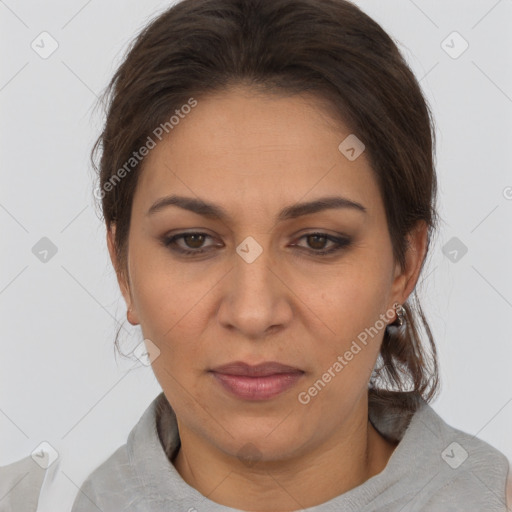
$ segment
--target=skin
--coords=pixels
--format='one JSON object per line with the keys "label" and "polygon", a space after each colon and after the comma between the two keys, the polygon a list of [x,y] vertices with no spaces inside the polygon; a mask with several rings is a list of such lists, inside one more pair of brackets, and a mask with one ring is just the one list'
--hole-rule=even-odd
{"label": "skin", "polygon": [[[364,153],[351,162],[337,150],[341,141],[351,133],[349,128],[334,120],[314,97],[262,95],[241,86],[198,100],[198,105],[146,157],[133,202],[126,270],[118,265],[113,245],[115,226],[107,233],[108,247],[127,306],[129,323],[140,324],[144,338],[150,339],[161,351],[151,367],[177,417],[182,447],[173,463],[184,480],[210,499],[233,508],[262,511],[289,511],[321,504],[357,486],[383,470],[395,447],[375,430],[368,420],[368,382],[382,342],[384,327],[306,406],[298,401],[298,393],[309,389],[348,349],[359,333],[370,327],[398,301],[401,305],[414,289],[426,250],[427,228],[422,222],[410,233],[405,270],[394,261],[383,203],[373,172]],[[207,370],[239,359],[254,365],[263,361],[277,361],[305,371],[295,387],[267,401],[251,402],[228,395]],[[364,205],[366,213],[350,208],[329,209],[277,223],[276,215],[285,206],[338,194]],[[156,200],[171,193],[201,199],[222,206],[230,216],[222,222],[171,205],[152,215],[145,214]],[[178,247],[191,250],[208,249],[203,255],[181,256],[162,244],[164,236],[185,231],[207,233],[203,242],[180,238]],[[335,243],[303,236],[314,231],[351,237],[351,245],[323,258],[314,252],[333,247]],[[254,262],[246,263],[235,250],[248,235],[254,238],[264,251]]]}

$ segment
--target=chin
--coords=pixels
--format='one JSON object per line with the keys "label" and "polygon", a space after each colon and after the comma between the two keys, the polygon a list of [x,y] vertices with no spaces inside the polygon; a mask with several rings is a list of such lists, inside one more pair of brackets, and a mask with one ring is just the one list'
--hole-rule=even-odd
{"label": "chin", "polygon": [[304,429],[298,425],[294,428],[290,428],[290,425],[283,425],[276,427],[277,423],[270,429],[267,424],[258,426],[257,420],[250,428],[230,429],[231,435],[219,442],[219,448],[226,453],[241,460],[248,465],[254,465],[259,462],[270,462],[290,459],[299,453],[306,442],[304,435]]}

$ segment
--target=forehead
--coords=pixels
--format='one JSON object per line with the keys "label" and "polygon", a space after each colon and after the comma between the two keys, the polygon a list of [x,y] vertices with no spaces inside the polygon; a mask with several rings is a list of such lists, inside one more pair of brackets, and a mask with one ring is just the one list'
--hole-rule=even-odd
{"label": "forehead", "polygon": [[134,200],[134,207],[149,208],[156,199],[168,193],[175,193],[206,199],[238,210],[250,207],[265,211],[301,200],[309,200],[322,195],[337,193],[373,208],[378,205],[380,195],[373,172],[364,153],[351,162],[337,149],[341,142],[351,134],[349,128],[333,120],[320,102],[312,96],[283,96],[256,94],[244,88],[196,99],[198,103],[146,156]]}

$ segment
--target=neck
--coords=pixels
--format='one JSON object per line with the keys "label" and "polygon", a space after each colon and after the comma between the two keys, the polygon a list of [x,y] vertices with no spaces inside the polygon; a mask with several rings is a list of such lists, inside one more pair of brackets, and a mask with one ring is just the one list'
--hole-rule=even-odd
{"label": "neck", "polygon": [[181,442],[181,447],[173,463],[183,479],[210,500],[229,507],[260,512],[292,511],[319,505],[356,487],[383,470],[396,445],[383,438],[368,421],[367,398],[355,408],[352,415],[327,439],[313,449],[305,450],[294,457],[284,460],[261,460],[252,465],[243,464],[237,457],[228,455],[178,422]]}

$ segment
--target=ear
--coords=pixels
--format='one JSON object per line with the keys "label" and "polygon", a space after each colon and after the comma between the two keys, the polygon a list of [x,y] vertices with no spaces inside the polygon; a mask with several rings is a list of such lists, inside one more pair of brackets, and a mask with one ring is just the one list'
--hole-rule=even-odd
{"label": "ear", "polygon": [[407,235],[407,244],[405,258],[405,267],[403,270],[397,262],[395,268],[395,273],[392,288],[392,294],[393,304],[397,302],[403,304],[415,288],[427,250],[428,226],[425,221],[419,221]]}
{"label": "ear", "polygon": [[110,229],[107,228],[107,245],[111,261],[116,273],[117,280],[122,294],[127,306],[127,318],[131,325],[135,325],[140,324],[134,307],[128,276],[128,269],[121,268],[120,262],[119,262],[115,248],[115,231],[116,227],[113,223]]}

